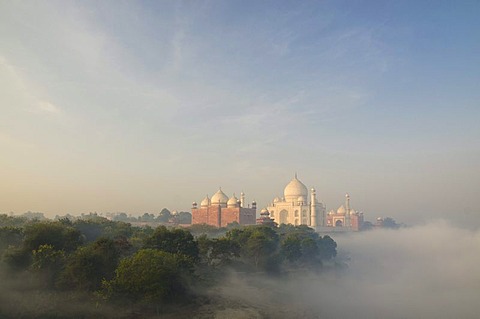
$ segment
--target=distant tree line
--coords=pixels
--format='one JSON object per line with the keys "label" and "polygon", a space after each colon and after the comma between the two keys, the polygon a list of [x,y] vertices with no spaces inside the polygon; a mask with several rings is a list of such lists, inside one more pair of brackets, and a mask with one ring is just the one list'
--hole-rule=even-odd
{"label": "distant tree line", "polygon": [[[90,216],[84,219],[61,218],[55,221],[29,220],[25,218],[0,215],[0,251],[1,261],[9,276],[17,276],[40,279],[41,288],[52,293],[79,292],[88,296],[97,303],[109,303],[121,306],[144,307],[145,311],[156,311],[165,305],[195,300],[195,291],[215,284],[229,271],[237,271],[247,274],[261,273],[272,276],[281,276],[291,271],[302,270],[320,271],[326,261],[336,257],[336,242],[328,236],[320,236],[309,227],[303,226],[282,225],[277,227],[230,225],[226,228],[220,229],[205,225],[194,225],[190,229],[159,227],[135,227],[123,221],[114,221],[98,216]],[[0,317],[8,318],[8,314],[0,311]]]}

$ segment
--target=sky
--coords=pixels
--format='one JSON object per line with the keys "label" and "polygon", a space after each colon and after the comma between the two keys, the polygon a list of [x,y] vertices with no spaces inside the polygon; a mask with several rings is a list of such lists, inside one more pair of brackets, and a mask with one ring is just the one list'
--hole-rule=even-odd
{"label": "sky", "polygon": [[444,217],[469,225],[480,225],[480,212],[477,201],[480,182],[480,5],[479,1],[227,1],[2,1],[0,1],[0,213],[39,211],[49,216],[95,212],[157,213],[163,208],[186,210],[221,187],[228,196],[245,192],[248,201],[256,200],[260,207],[266,206],[296,174],[304,184],[317,189],[317,197],[331,210],[343,204],[345,192],[350,194],[352,207],[365,213],[366,220],[388,215],[407,225]]}

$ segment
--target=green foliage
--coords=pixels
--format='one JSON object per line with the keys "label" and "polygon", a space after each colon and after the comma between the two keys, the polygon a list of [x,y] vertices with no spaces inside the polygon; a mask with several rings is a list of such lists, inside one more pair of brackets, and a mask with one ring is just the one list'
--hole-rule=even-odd
{"label": "green foliage", "polygon": [[18,271],[27,269],[30,265],[31,261],[31,251],[26,250],[22,248],[12,247],[8,247],[4,252],[2,259],[5,264],[12,270]]}
{"label": "green foliage", "polygon": [[64,225],[58,222],[39,222],[26,226],[25,233],[24,248],[29,251],[35,250],[42,245],[50,245],[57,250],[63,250],[68,253],[73,251],[82,243],[81,234],[78,230],[70,226]]}
{"label": "green foliage", "polygon": [[53,246],[49,245],[40,245],[37,250],[33,250],[33,259],[31,267],[37,270],[41,270],[51,268],[60,268],[63,264],[65,257],[64,251],[60,250],[55,250]]}
{"label": "green foliage", "polygon": [[278,260],[278,254],[279,238],[275,230],[270,227],[258,226],[251,226],[241,229],[233,229],[227,232],[226,238],[237,244],[240,248],[240,255],[248,262],[258,270],[270,271],[274,271],[278,270],[278,264],[274,262]]}
{"label": "green foliage", "polygon": [[72,225],[84,235],[87,242],[91,242],[95,240],[100,237],[116,238],[121,236],[126,237],[130,237],[133,233],[132,227],[129,223],[121,222],[117,222],[111,221],[103,217],[98,216],[94,216],[84,219],[78,219]]}
{"label": "green foliage", "polygon": [[43,213],[39,212],[33,212],[29,211],[25,213],[21,216],[29,220],[34,220],[41,221],[46,220],[46,219]]}
{"label": "green foliage", "polygon": [[[328,236],[321,237],[311,228],[304,226],[282,225],[278,227],[230,225],[224,229],[206,225],[193,225],[186,229],[161,226],[155,229],[148,227],[132,227],[129,223],[110,221],[95,214],[88,214],[79,219],[59,218],[56,222],[34,221],[24,223],[24,227],[0,227],[0,249],[4,250],[3,261],[13,269],[26,271],[15,273],[19,276],[26,274],[33,280],[47,286],[52,293],[56,290],[71,290],[93,299],[100,294],[110,301],[131,301],[145,306],[144,302],[158,305],[185,297],[195,278],[195,283],[214,284],[229,269],[250,273],[254,272],[275,273],[281,271],[291,272],[300,269],[320,269],[322,261],[336,256],[336,242]],[[19,220],[0,214],[0,221],[15,223]]]}
{"label": "green foliage", "polygon": [[240,256],[240,247],[237,242],[232,241],[231,239],[225,238],[216,238],[210,239],[207,235],[203,235],[197,238],[197,242],[198,244],[200,257],[202,262],[211,267],[219,267],[223,266],[228,265],[232,262],[232,260]]}
{"label": "green foliage", "polygon": [[5,214],[0,214],[0,227],[21,227],[25,225],[27,221],[27,219],[23,217],[13,216],[9,216]]}
{"label": "green foliage", "polygon": [[227,229],[222,227],[219,228],[211,225],[205,224],[194,224],[187,228],[192,234],[192,235],[196,237],[200,236],[204,234],[208,236],[209,237],[218,237],[225,234],[227,231]]}
{"label": "green foliage", "polygon": [[23,236],[24,236],[22,228],[9,226],[5,226],[7,227],[0,227],[0,256],[4,251],[4,250],[10,247],[19,247],[21,244],[23,240]]}
{"label": "green foliage", "polygon": [[167,223],[170,219],[172,216],[171,212],[168,209],[164,208],[163,208],[159,214],[159,215],[156,219],[158,222]]}
{"label": "green foliage", "polygon": [[286,236],[286,238],[282,241],[281,246],[281,252],[284,257],[289,261],[291,262],[295,262],[299,260],[302,256],[302,248],[300,237],[294,234],[290,234]]}
{"label": "green foliage", "polygon": [[331,259],[335,257],[337,254],[336,247],[337,249],[337,244],[330,236],[326,235],[320,240],[319,245],[319,249],[320,257],[325,260]]}
{"label": "green foliage", "polygon": [[281,245],[281,253],[285,259],[292,263],[296,263],[303,266],[313,267],[317,267],[321,265],[321,261],[330,259],[336,256],[336,244],[331,237],[327,236],[322,237],[320,236],[310,228],[305,226],[286,226],[282,225],[278,228],[282,238]]}
{"label": "green foliage", "polygon": [[143,222],[151,222],[155,221],[155,216],[153,214],[145,213],[143,215],[139,217],[139,220]]}
{"label": "green foliage", "polygon": [[400,225],[396,223],[396,222],[393,218],[387,217],[385,218],[384,218],[382,223],[382,227],[387,228],[393,229],[397,229],[401,226]]}
{"label": "green foliage", "polygon": [[119,265],[114,278],[110,281],[104,281],[104,290],[103,294],[110,299],[120,298],[124,300],[145,301],[159,303],[166,301],[177,300],[186,294],[188,278],[193,274],[191,259],[185,256],[152,249],[142,249],[133,256],[122,260]]}
{"label": "green foliage", "polygon": [[371,230],[375,227],[374,226],[371,222],[367,221],[364,221],[361,226],[361,231],[366,231]]}
{"label": "green foliage", "polygon": [[176,215],[175,216],[175,223],[180,224],[186,225],[190,225],[192,222],[192,217],[191,213],[187,212],[180,212]]}
{"label": "green foliage", "polygon": [[82,290],[88,290],[92,291],[100,288],[103,279],[109,280],[113,278],[117,266],[121,255],[122,248],[113,239],[101,238],[87,246],[79,248],[69,259],[64,271],[62,272],[59,287]]}
{"label": "green foliage", "polygon": [[66,258],[64,250],[55,250],[53,246],[49,245],[40,245],[37,249],[33,251],[33,255],[31,267],[33,271],[41,273],[44,277],[43,281],[47,288],[52,288],[57,280],[59,274],[65,263]]}
{"label": "green foliage", "polygon": [[182,254],[190,257],[194,260],[198,258],[198,247],[197,243],[191,233],[185,230],[181,229],[174,229],[170,230],[164,226],[160,226],[155,229],[153,235],[145,239],[144,248],[149,248],[156,249],[175,254]]}

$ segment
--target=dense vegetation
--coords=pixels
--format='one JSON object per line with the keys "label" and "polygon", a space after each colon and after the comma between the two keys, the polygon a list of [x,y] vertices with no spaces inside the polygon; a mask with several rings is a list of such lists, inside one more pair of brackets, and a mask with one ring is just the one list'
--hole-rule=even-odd
{"label": "dense vegetation", "polygon": [[[115,308],[115,317],[128,312],[158,313],[172,305],[181,304],[185,306],[194,305],[203,290],[216,285],[231,272],[246,274],[262,274],[281,277],[298,270],[320,271],[325,261],[336,257],[336,242],[328,236],[322,237],[306,226],[282,225],[278,227],[253,226],[243,227],[236,225],[227,228],[219,229],[205,225],[195,225],[190,228],[144,227],[134,227],[127,223],[92,215],[73,221],[67,218],[51,221],[30,220],[0,214],[0,253],[3,271],[1,280],[8,283],[11,291],[41,291],[48,294],[70,296],[70,301],[74,302],[80,299],[93,307],[80,317],[109,317],[98,309]],[[33,317],[39,314],[22,313],[0,304],[0,317]],[[44,311],[43,318],[56,318],[54,307]],[[5,303],[6,292],[0,290],[0,302]],[[70,317],[79,317],[77,312]]]}

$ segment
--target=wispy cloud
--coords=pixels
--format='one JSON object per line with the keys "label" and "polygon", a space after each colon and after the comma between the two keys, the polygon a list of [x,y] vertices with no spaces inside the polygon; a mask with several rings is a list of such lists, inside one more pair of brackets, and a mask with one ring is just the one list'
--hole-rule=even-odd
{"label": "wispy cloud", "polygon": [[38,104],[38,110],[40,110],[42,112],[52,114],[56,114],[60,113],[60,109],[55,105],[47,101],[40,101]]}

